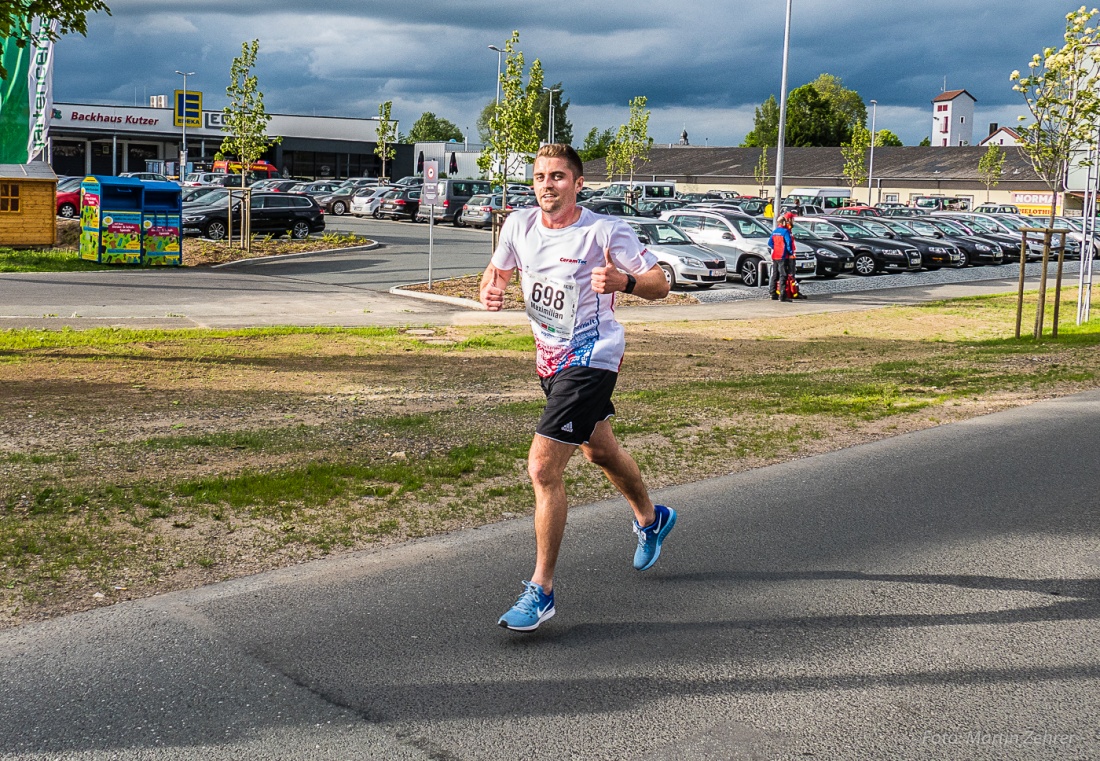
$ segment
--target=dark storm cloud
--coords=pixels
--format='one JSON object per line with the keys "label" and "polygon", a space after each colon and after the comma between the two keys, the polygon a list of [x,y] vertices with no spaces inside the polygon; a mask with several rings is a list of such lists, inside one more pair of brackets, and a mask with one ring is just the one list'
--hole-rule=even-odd
{"label": "dark storm cloud", "polygon": [[[244,39],[261,39],[259,74],[269,111],[364,116],[376,114],[379,101],[394,100],[394,112],[407,127],[424,110],[432,110],[468,129],[495,92],[496,56],[486,45],[503,45],[513,29],[521,30],[520,46],[528,60],[541,59],[548,83],[563,82],[574,113],[587,115],[592,124],[573,119],[578,138],[592,125],[613,126],[624,120],[627,101],[644,93],[655,114],[650,124],[678,134],[681,124],[703,123],[712,143],[737,143],[751,124],[752,109],[779,88],[784,6],[783,0],[759,0],[752,3],[650,0],[613,4],[565,0],[555,3],[426,0],[413,4],[351,0],[308,2],[285,0],[109,0],[114,15],[92,17],[88,38],[68,37],[59,46],[55,77],[59,100],[130,103],[180,87],[175,69],[197,71],[193,86],[204,90],[209,108],[221,106],[230,63]],[[790,84],[794,88],[825,72],[835,74],[867,100],[876,99],[884,119],[892,113],[905,124],[884,124],[912,142],[927,132],[931,100],[943,87],[968,89],[990,114],[1002,114],[1021,104],[1006,78],[1045,45],[1058,45],[1071,3],[992,0],[917,0],[913,2],[794,0]]]}

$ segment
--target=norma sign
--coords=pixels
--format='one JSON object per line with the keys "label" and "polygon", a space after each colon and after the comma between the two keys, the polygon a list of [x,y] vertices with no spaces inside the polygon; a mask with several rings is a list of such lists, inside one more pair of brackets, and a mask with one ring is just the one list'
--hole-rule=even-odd
{"label": "norma sign", "polygon": [[424,164],[423,184],[422,189],[421,204],[434,205],[438,199],[438,160],[426,160]]}
{"label": "norma sign", "polygon": [[181,127],[198,128],[202,127],[202,93],[195,91],[186,91],[176,90],[174,94],[174,126]]}

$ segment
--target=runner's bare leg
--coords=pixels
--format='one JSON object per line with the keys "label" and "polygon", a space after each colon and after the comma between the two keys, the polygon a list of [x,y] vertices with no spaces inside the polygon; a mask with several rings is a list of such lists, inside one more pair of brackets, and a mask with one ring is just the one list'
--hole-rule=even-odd
{"label": "runner's bare leg", "polygon": [[528,459],[528,469],[535,492],[535,506],[536,566],[531,581],[543,587],[544,592],[549,593],[552,589],[554,572],[566,524],[568,508],[564,482],[564,471],[577,446],[556,441],[537,434],[533,440]]}
{"label": "runner's bare leg", "polygon": [[655,519],[655,509],[636,462],[620,445],[614,435],[609,421],[605,420],[598,423],[587,444],[581,445],[581,450],[589,461],[601,467],[609,480],[623,495],[630,505],[640,526],[649,526]]}

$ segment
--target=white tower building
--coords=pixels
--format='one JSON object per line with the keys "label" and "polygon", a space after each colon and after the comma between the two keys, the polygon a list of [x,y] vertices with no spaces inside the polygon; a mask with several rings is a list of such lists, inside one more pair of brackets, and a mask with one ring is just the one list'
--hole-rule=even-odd
{"label": "white tower building", "polygon": [[931,138],[931,146],[964,146],[972,144],[973,134],[974,106],[976,99],[965,90],[950,90],[942,93],[932,100],[933,110]]}

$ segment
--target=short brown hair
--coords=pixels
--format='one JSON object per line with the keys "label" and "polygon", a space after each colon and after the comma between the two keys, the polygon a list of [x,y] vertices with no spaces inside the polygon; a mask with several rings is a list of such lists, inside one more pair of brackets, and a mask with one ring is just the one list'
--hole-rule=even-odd
{"label": "short brown hair", "polygon": [[579,156],[575,150],[571,145],[558,143],[549,143],[543,145],[536,154],[536,159],[541,157],[550,158],[561,158],[565,160],[575,175],[575,179],[583,176],[583,164]]}

